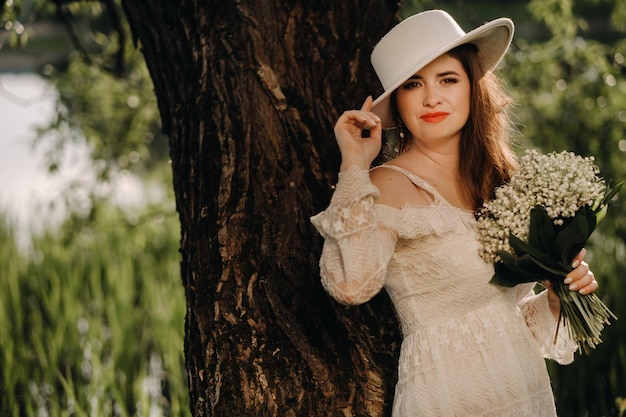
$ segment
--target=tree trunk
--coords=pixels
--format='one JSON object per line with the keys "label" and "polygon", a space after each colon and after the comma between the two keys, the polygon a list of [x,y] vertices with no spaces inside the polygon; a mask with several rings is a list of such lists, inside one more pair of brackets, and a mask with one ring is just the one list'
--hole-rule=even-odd
{"label": "tree trunk", "polygon": [[396,375],[399,329],[388,298],[384,293],[362,307],[346,308],[329,299],[319,284],[319,258],[322,241],[308,219],[328,204],[339,163],[339,155],[331,129],[340,111],[360,105],[367,95],[381,92],[368,59],[373,45],[396,20],[397,2],[228,0],[212,1],[160,1],[124,0],[123,5],[136,40],[142,49],[153,79],[165,134],[169,137],[176,199],[181,225],[181,273],[187,300],[185,351],[193,416],[234,416],[263,415],[296,416],[389,415]]}

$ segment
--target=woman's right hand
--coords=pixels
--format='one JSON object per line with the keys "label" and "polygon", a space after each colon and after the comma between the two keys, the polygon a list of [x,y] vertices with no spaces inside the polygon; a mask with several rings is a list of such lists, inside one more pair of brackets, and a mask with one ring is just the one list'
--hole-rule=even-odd
{"label": "woman's right hand", "polygon": [[[334,130],[336,138],[342,157],[341,171],[345,171],[355,164],[363,169],[368,170],[372,162],[380,152],[381,146],[382,129],[381,120],[376,114],[371,111],[373,101],[370,95],[365,101],[361,109],[345,111],[339,118],[335,126]],[[363,130],[369,128],[369,137],[363,139]]]}

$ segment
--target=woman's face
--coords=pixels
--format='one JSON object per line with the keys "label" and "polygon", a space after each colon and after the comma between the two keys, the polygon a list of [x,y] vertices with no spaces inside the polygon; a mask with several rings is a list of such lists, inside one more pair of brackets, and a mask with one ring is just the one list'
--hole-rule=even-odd
{"label": "woman's face", "polygon": [[470,83],[469,78],[460,61],[445,53],[427,65],[398,88],[396,93],[397,107],[403,122],[412,134],[414,140],[433,144],[447,140],[459,141],[461,135],[461,131],[468,119],[470,111]]}

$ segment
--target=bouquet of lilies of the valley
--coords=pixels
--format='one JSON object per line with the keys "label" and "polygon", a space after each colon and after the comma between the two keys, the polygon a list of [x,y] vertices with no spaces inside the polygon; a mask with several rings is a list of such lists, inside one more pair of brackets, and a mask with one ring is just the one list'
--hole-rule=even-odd
{"label": "bouquet of lilies of the valley", "polygon": [[561,306],[557,335],[562,323],[580,349],[587,352],[601,343],[600,333],[611,318],[617,318],[595,294],[582,294],[569,290],[562,280],[573,269],[572,264],[573,259],[585,245],[589,237],[604,217],[610,200],[615,196],[621,187],[622,182],[611,189],[599,175],[599,168],[593,164],[593,157],[584,158],[569,152],[542,154],[535,151],[528,151],[520,159],[520,169],[512,173],[510,182],[495,190],[495,198],[485,203],[479,214],[479,237],[483,247],[482,258],[489,262],[495,262],[495,273],[492,279],[493,283],[509,287],[524,283],[549,280],[560,300]]}

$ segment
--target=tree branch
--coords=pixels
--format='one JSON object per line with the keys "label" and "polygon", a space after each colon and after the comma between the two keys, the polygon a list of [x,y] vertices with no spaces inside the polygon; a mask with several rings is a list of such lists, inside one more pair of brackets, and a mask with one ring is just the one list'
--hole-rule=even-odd
{"label": "tree branch", "polygon": [[119,44],[118,49],[115,55],[115,64],[114,71],[119,75],[123,74],[125,67],[124,59],[126,44],[126,32],[124,29],[122,22],[122,16],[118,10],[114,0],[102,0],[101,2],[105,4],[108,15],[112,23],[113,28],[117,34]]}
{"label": "tree branch", "polygon": [[93,63],[89,54],[86,49],[82,43],[71,22],[70,17],[65,8],[64,5],[67,2],[63,0],[54,0],[56,7],[56,14],[60,21],[64,27],[69,37],[71,42],[76,50],[80,53],[82,58],[87,65],[92,65]]}
{"label": "tree branch", "polygon": [[[114,0],[96,0],[103,5],[108,17],[114,32],[118,38],[118,48],[114,55],[114,64],[112,68],[106,65],[100,65],[101,68],[117,77],[123,77],[125,68],[124,55],[125,57],[127,35],[122,22],[123,18],[121,13],[118,11],[117,6]],[[66,31],[74,48],[79,52],[83,61],[88,65],[93,65],[94,62],[71,22],[71,17],[65,6],[77,0],[54,0],[56,7],[56,14]]]}

